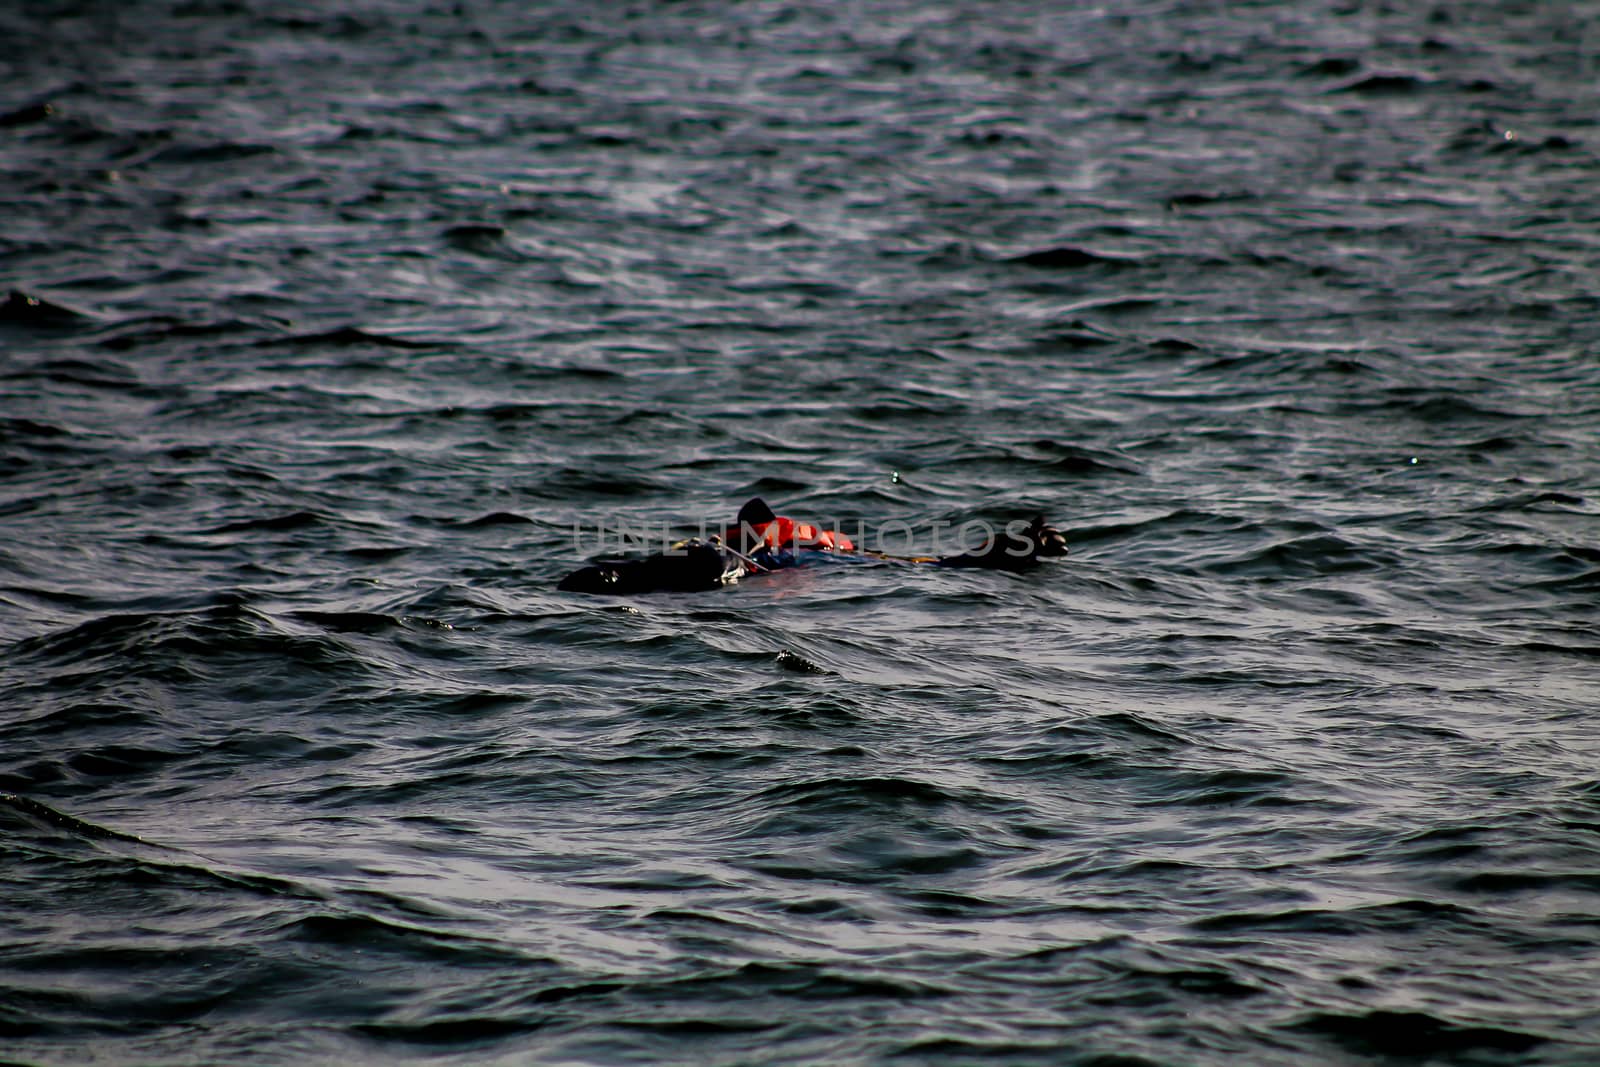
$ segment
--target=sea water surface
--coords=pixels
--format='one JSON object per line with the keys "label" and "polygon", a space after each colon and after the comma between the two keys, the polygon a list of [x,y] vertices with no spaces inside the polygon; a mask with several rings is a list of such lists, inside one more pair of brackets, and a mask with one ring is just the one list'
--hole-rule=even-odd
{"label": "sea water surface", "polygon": [[[31,1064],[1079,1064],[1083,1065],[1590,1064],[1600,1061],[1600,13],[1596,2],[813,0],[547,3],[417,0],[41,0],[0,9],[0,396],[0,1062]],[[620,527],[682,537],[754,496],[897,553],[950,550],[962,524],[1048,515],[1069,533],[1072,558],[1021,576],[863,560],[768,576],[715,592],[606,600],[553,589]]]}

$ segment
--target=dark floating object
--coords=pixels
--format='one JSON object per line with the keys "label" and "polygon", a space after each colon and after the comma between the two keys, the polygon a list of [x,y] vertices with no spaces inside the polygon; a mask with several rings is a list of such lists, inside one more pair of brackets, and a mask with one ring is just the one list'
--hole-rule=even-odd
{"label": "dark floating object", "polygon": [[1357,58],[1341,56],[1329,56],[1318,60],[1302,69],[1301,74],[1310,77],[1345,77],[1353,74],[1361,69],[1361,63]]}
{"label": "dark floating object", "polygon": [[1067,270],[1095,267],[1125,268],[1138,265],[1134,259],[1105,255],[1072,246],[1062,246],[1009,257],[1003,261],[1041,269]]}
{"label": "dark floating object", "polygon": [[53,114],[54,108],[48,103],[42,102],[26,106],[0,115],[0,128],[8,128],[33,124],[49,118]]}
{"label": "dark floating object", "polygon": [[1019,572],[1030,569],[1042,559],[1066,557],[1069,553],[1065,537],[1060,531],[1046,524],[1043,515],[1033,517],[1024,533],[1019,537],[1003,530],[983,551],[941,558],[937,562],[937,566],[963,568],[979,568]]}
{"label": "dark floating object", "polygon": [[1385,74],[1374,74],[1333,88],[1330,92],[1378,96],[1411,94],[1427,87],[1429,83],[1419,76],[1405,73],[1389,73]]}
{"label": "dark floating object", "polygon": [[1018,573],[1032,568],[1044,559],[1065,557],[1069,551],[1064,535],[1038,516],[1017,535],[1007,529],[995,537],[981,551],[946,557],[899,557],[859,550],[836,531],[823,531],[775,514],[759,496],[743,505],[735,525],[723,537],[685,542],[672,550],[633,560],[603,560],[568,574],[556,587],[561,591],[597,594],[634,594],[658,592],[693,592],[713,589],[748,575],[801,566],[807,554],[833,553],[953,568],[977,568]]}
{"label": "dark floating object", "polygon": [[258,342],[258,346],[270,346],[283,344],[296,345],[363,345],[367,344],[400,349],[422,349],[438,347],[439,342],[421,341],[381,334],[371,333],[353,326],[345,326],[329,331],[270,339]]}
{"label": "dark floating object", "polygon": [[47,327],[71,325],[88,317],[85,313],[73,309],[18,290],[11,290],[0,309],[0,322],[39,327]]}
{"label": "dark floating object", "polygon": [[372,612],[300,610],[289,613],[295,618],[336,632],[351,633],[376,634],[403,627],[403,620],[386,614]]}
{"label": "dark floating object", "polygon": [[452,227],[444,232],[445,240],[458,244],[470,244],[489,241],[497,241],[506,237],[507,232],[504,227],[480,224],[466,224]]}
{"label": "dark floating object", "polygon": [[1312,1015],[1290,1028],[1327,1037],[1346,1048],[1361,1054],[1394,1057],[1438,1056],[1448,1053],[1499,1051],[1515,1053],[1526,1052],[1546,1042],[1545,1038],[1534,1033],[1489,1026],[1471,1026],[1458,1024],[1420,1012],[1385,1010],[1380,1009],[1361,1014],[1320,1013]]}
{"label": "dark floating object", "polygon": [[663,553],[632,561],[609,561],[585,567],[566,576],[557,586],[560,591],[600,594],[632,594],[652,592],[689,592],[713,589],[737,578],[742,573],[740,561],[727,559],[718,548],[708,543],[688,547],[680,553]]}
{"label": "dark floating object", "polygon": [[1244,191],[1204,192],[1192,191],[1173,195],[1164,202],[1168,210],[1175,210],[1180,208],[1201,207],[1221,203],[1251,199],[1255,194]]}
{"label": "dark floating object", "polygon": [[510,241],[508,232],[505,227],[491,224],[463,224],[444,230],[443,239],[451,247],[473,254],[510,262],[524,262],[531,258],[516,249]]}

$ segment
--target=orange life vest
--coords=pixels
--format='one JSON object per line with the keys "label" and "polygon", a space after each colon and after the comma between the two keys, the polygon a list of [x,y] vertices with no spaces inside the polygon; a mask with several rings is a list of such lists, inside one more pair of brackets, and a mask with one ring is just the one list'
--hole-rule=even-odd
{"label": "orange life vest", "polygon": [[[775,549],[787,547],[796,548],[847,551],[854,551],[854,544],[838,532],[821,530],[809,524],[796,522],[788,517],[779,516],[768,522],[749,526],[760,542]],[[743,544],[744,532],[740,526],[730,526],[725,533],[725,542],[739,548]]]}

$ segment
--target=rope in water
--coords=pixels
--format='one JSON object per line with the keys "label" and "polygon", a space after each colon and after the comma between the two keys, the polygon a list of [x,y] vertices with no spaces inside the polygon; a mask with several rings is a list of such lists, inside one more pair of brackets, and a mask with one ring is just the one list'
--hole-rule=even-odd
{"label": "rope in water", "polygon": [[770,569],[758,563],[750,557],[742,553],[726,543],[720,536],[713,535],[710,542],[719,546],[749,567],[756,573],[767,573]]}

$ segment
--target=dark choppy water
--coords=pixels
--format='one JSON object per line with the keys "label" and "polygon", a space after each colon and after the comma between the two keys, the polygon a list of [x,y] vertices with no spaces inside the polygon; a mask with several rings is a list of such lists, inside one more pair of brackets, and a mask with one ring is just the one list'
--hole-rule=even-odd
{"label": "dark choppy water", "polygon": [[[1600,324],[1599,4],[850,3],[500,4],[79,1],[0,10],[0,288],[18,290],[0,332],[0,930],[0,1059],[26,1063],[617,1063],[1588,1064],[1600,1057]],[[603,602],[551,590],[584,556],[573,527],[719,520],[756,492],[796,515],[914,528],[1046,511],[1071,532],[1074,559],[1025,578],[868,564],[791,573],[711,594]]]}

